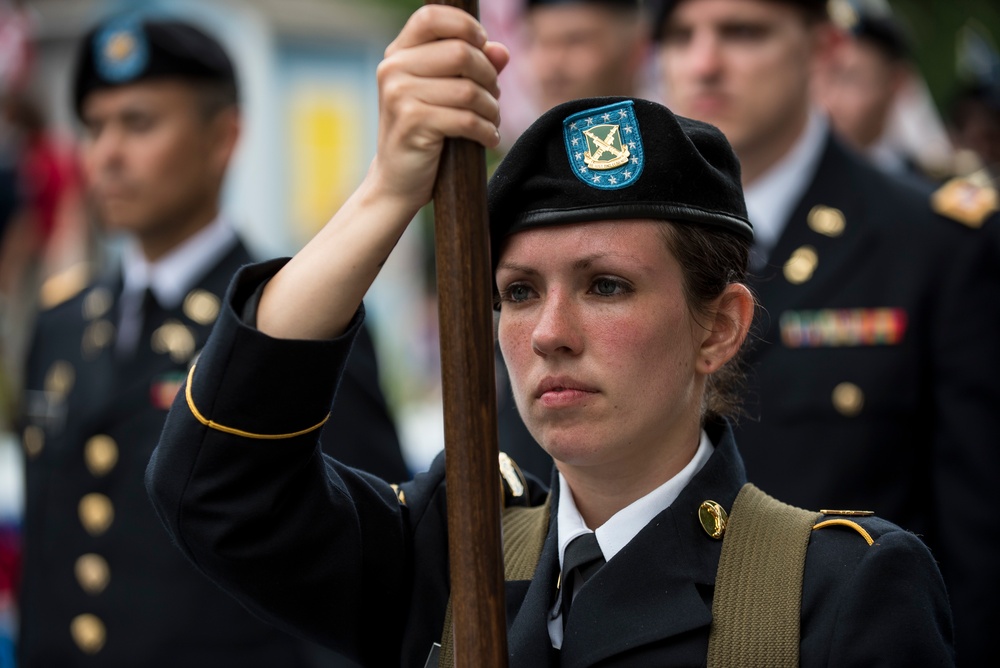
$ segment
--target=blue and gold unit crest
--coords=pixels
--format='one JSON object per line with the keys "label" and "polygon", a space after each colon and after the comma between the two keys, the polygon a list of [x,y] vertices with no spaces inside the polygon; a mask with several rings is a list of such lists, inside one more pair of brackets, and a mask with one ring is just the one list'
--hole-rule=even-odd
{"label": "blue and gold unit crest", "polygon": [[627,100],[576,113],[564,119],[563,128],[567,154],[576,177],[591,187],[603,189],[620,189],[633,184],[641,174],[645,161],[642,140],[632,101]]}
{"label": "blue and gold unit crest", "polygon": [[100,76],[111,82],[123,82],[133,79],[141,73],[147,64],[149,51],[139,19],[129,18],[110,23],[94,39],[94,62]]}

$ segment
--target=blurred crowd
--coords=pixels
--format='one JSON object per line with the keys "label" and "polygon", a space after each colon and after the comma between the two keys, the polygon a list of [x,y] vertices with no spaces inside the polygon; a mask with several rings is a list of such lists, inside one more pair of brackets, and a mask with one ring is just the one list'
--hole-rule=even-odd
{"label": "blurred crowd", "polygon": [[[97,294],[98,277],[121,272],[107,251],[110,209],[94,205],[94,173],[82,166],[80,144],[87,120],[82,117],[73,130],[50,122],[49,116],[66,117],[72,110],[54,108],[37,80],[40,43],[37,39],[39,16],[27,1],[0,0],[0,668],[14,667],[19,623],[19,587],[22,569],[23,520],[25,487],[22,470],[38,444],[27,389],[51,396],[66,379],[53,376],[52,360],[71,359],[88,340],[47,360],[45,368],[35,369],[39,386],[27,388],[25,379],[39,315],[72,299]],[[954,83],[948,90],[932,92],[918,65],[919,46],[907,25],[885,0],[833,0],[828,8],[838,33],[827,54],[809,74],[809,118],[824,119],[806,128],[831,128],[852,159],[864,160],[927,201],[972,229],[983,226],[981,244],[997,244],[997,189],[1000,181],[1000,27],[970,18],[955,37]],[[627,95],[657,98],[684,114],[683,79],[670,55],[686,38],[670,23],[677,17],[662,6],[684,8],[717,0],[637,3],[631,0],[509,0],[481,3],[482,19],[492,38],[510,45],[513,62],[501,78],[504,145],[508,146],[537,115],[564,100],[597,95]],[[384,424],[389,459],[357,465],[400,478],[421,470],[433,456],[441,433],[435,361],[436,328],[430,243],[412,239],[417,257],[408,274],[390,275],[392,281],[416,283],[419,304],[407,311],[405,323],[392,322],[393,300],[369,305],[374,317],[370,362],[357,371],[357,393],[371,400],[356,415],[376,410]],[[204,320],[184,302],[175,310],[187,329],[160,330],[161,355],[175,359],[168,382],[165,370],[157,370],[155,387],[169,394],[156,408],[165,410],[203,340],[198,325],[210,326],[213,316]],[[508,451],[527,471],[548,481],[552,461],[535,445],[517,415],[501,363],[497,366],[501,449]],[[898,323],[910,316],[909,328],[933,326],[897,309],[862,308],[847,301],[794,310],[797,325],[773,322],[772,342],[822,330],[804,323],[824,309]],[[880,402],[875,390],[844,382],[835,386],[832,401],[825,399],[839,417],[854,417]],[[808,282],[817,270],[816,244],[802,243],[778,267],[791,285]],[[73,637],[83,656],[100,658],[109,632],[81,614],[74,618]],[[839,236],[849,205],[822,201],[821,216],[809,211],[809,226],[827,238]],[[399,354],[393,351],[410,350],[408,363],[422,377],[419,392],[407,394],[392,385]],[[81,324],[91,328],[128,290],[121,285],[107,293],[108,306],[94,296],[81,307],[102,311]],[[762,272],[785,248],[777,231],[754,268]],[[896,518],[884,508],[872,508],[909,529],[932,532],[905,510]],[[89,572],[92,582],[116,555],[105,555],[98,561],[72,562]],[[879,336],[902,338],[906,325],[879,325]],[[90,17],[95,20],[117,14],[122,4],[108,2]],[[333,660],[316,652],[309,665],[334,665]],[[764,298],[765,315],[776,321],[781,313]],[[71,622],[59,620],[50,633],[64,635]],[[266,248],[257,256],[283,255],[287,247]],[[906,394],[899,386],[917,382],[908,374],[891,391]],[[206,310],[218,309],[218,297],[202,299]],[[75,447],[90,448],[94,435],[87,433]],[[751,415],[746,444],[753,439],[754,420],[767,416]],[[258,112],[246,103],[241,111],[248,119]],[[184,286],[180,300],[196,294],[191,285]],[[745,171],[753,166],[748,153],[740,155]],[[117,504],[143,503],[143,499],[112,499]],[[42,572],[42,576],[68,580],[71,575]],[[239,192],[221,196],[222,210]],[[349,0],[330,0],[329,5],[359,5]],[[365,417],[359,426],[369,430],[375,419]],[[806,377],[798,388],[804,396],[810,389]],[[794,0],[752,0],[756,3],[782,3]],[[123,227],[126,234],[141,239],[136,230]],[[139,427],[130,424],[120,442]],[[740,154],[736,139],[719,123]],[[100,345],[115,347],[113,334]],[[89,475],[100,479],[88,458]],[[170,2],[159,2],[157,10],[170,9]],[[66,513],[75,517],[77,508],[66,505]],[[271,220],[262,224],[280,227],[284,222]],[[140,290],[134,298],[136,309],[143,298]],[[86,379],[76,377],[75,384],[86,387]],[[1000,380],[999,368],[986,371]],[[832,325],[838,336],[851,334]],[[226,216],[217,212],[204,223]],[[375,52],[386,45],[374,39]],[[995,448],[984,440],[975,447]],[[991,512],[982,506],[968,512]],[[198,285],[206,293],[219,289]],[[763,464],[748,457],[750,467]],[[236,60],[236,72],[247,65]],[[996,431],[984,438],[996,442]],[[86,26],[73,39],[82,40]],[[115,624],[112,610],[106,624]],[[241,220],[231,221],[238,232]],[[962,345],[958,336],[949,345]],[[998,548],[988,558],[1000,557]],[[931,486],[929,478],[917,484]]]}

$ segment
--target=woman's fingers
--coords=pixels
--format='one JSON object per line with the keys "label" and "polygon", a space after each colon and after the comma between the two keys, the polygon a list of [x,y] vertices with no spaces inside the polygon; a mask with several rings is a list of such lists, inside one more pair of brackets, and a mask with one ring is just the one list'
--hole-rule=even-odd
{"label": "woman's fingers", "polygon": [[418,45],[439,40],[453,38],[462,40],[478,48],[482,47],[486,42],[486,32],[476,19],[466,12],[454,7],[443,5],[425,5],[412,14],[398,36],[385,50],[386,59],[398,51]]}

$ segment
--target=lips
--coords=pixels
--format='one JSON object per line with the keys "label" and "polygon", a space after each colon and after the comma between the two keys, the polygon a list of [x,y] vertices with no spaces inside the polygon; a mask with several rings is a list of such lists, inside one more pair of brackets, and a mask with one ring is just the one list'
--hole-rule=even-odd
{"label": "lips", "polygon": [[536,399],[544,406],[551,408],[565,407],[575,405],[588,399],[598,392],[596,388],[580,381],[565,377],[552,377],[544,379],[539,385],[536,391]]}

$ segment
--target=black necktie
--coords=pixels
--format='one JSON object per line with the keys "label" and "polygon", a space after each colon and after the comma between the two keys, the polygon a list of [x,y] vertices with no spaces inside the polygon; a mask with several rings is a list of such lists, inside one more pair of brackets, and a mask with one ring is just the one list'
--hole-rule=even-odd
{"label": "black necktie", "polygon": [[566,548],[563,561],[563,575],[561,584],[562,592],[562,616],[564,627],[567,620],[576,584],[585,582],[606,562],[594,533],[589,532],[573,539]]}

